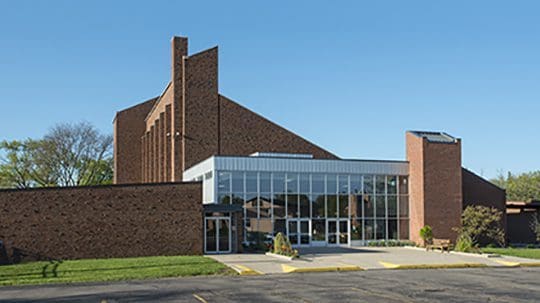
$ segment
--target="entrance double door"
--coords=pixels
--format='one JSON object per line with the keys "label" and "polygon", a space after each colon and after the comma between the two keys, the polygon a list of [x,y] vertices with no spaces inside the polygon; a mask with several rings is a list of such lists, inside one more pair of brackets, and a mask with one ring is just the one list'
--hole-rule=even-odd
{"label": "entrance double door", "polygon": [[311,239],[310,240],[311,220],[309,219],[289,219],[287,226],[287,233],[291,244],[295,246],[299,246],[310,245]]}
{"label": "entrance double door", "polygon": [[327,245],[349,245],[349,228],[348,219],[327,219]]}
{"label": "entrance double door", "polygon": [[231,221],[229,217],[206,217],[205,220],[205,253],[231,253]]}

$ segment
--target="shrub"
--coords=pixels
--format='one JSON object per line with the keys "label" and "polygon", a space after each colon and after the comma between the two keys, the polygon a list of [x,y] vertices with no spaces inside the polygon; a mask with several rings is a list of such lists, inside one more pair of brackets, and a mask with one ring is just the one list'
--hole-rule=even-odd
{"label": "shrub", "polygon": [[292,257],[298,257],[298,251],[293,249],[289,239],[280,232],[275,236],[274,240],[273,249],[273,253],[287,256]]}
{"label": "shrub", "polygon": [[470,245],[470,249],[477,249],[481,239],[494,241],[498,246],[504,246],[505,240],[505,235],[501,225],[502,212],[494,208],[477,205],[466,207],[462,214],[461,223],[461,228],[456,229],[458,232],[458,241],[462,241],[465,248]]}
{"label": "shrub", "polygon": [[429,244],[431,244],[433,239],[433,232],[431,226],[427,225],[425,225],[425,226],[421,228],[419,233],[420,235],[420,236],[424,242],[424,245]]}
{"label": "shrub", "polygon": [[457,239],[455,249],[456,251],[465,252],[473,252],[477,250],[474,245],[473,241],[469,235],[465,234],[460,234]]}

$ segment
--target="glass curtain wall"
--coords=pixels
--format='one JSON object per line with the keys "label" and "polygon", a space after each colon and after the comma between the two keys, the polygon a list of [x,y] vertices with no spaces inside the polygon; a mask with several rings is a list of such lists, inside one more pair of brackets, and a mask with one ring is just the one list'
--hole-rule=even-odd
{"label": "glass curtain wall", "polygon": [[[350,243],[359,245],[371,240],[409,239],[408,225],[409,215],[408,180],[407,176],[339,174],[312,174],[304,173],[217,171],[218,203],[243,205],[244,211],[244,242],[249,243],[259,243],[270,242],[273,236],[279,232],[285,233],[306,234],[306,231],[298,231],[309,226],[310,241],[306,241],[305,236],[298,244],[327,242],[327,219],[347,220]],[[295,225],[297,221],[307,221],[311,223]]]}

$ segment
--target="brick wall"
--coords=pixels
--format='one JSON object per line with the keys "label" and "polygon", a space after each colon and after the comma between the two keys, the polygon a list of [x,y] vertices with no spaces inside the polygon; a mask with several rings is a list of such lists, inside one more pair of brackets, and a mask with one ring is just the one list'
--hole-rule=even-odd
{"label": "brick wall", "polygon": [[125,183],[140,183],[143,179],[143,165],[142,167],[143,160],[142,153],[143,147],[142,142],[142,138],[145,134],[146,124],[144,120],[146,116],[154,105],[158,98],[154,98],[147,101],[127,109],[117,112],[114,122],[114,183],[120,184]]}
{"label": "brick wall", "polygon": [[503,215],[500,224],[507,231],[506,216],[505,217],[506,209],[506,193],[504,189],[502,189],[472,172],[466,169],[462,169],[462,181],[463,203],[463,209],[470,205],[479,205],[497,208]]}
{"label": "brick wall", "polygon": [[183,145],[183,171],[211,156],[219,153],[219,131],[218,127],[219,115],[218,84],[218,51],[216,47],[210,49],[185,58],[184,87],[185,91],[184,96],[183,133],[182,141]]}
{"label": "brick wall", "polygon": [[441,143],[431,142],[424,138],[407,132],[407,159],[409,163],[410,187],[410,236],[412,241],[421,242],[418,231],[425,225],[430,225],[433,229],[434,237],[456,240],[457,234],[453,229],[461,225],[462,200],[461,143],[459,139],[454,143]]}
{"label": "brick wall", "polygon": [[337,159],[337,157],[331,153],[274,123],[249,110],[235,102],[223,96],[220,96],[220,154],[225,155],[247,155],[257,152],[307,153],[308,154],[313,154],[314,158],[329,159]]}
{"label": "brick wall", "polygon": [[124,185],[16,190],[0,190],[0,238],[6,246],[10,255],[12,249],[16,248],[46,257],[65,259],[127,257],[161,255],[203,254],[203,242],[202,184],[198,183],[172,183],[137,185]]}
{"label": "brick wall", "polygon": [[517,243],[521,244],[528,243],[536,243],[536,232],[534,228],[534,222],[537,217],[537,211],[524,211],[522,210],[520,211],[507,214],[507,232],[506,236],[509,243]]}

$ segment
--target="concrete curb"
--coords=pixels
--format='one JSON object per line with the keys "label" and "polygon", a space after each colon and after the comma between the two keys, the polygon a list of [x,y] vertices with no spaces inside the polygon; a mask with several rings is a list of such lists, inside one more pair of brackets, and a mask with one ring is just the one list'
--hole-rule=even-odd
{"label": "concrete curb", "polygon": [[496,262],[505,266],[510,267],[540,267],[540,262],[516,262],[500,260],[493,260]]}
{"label": "concrete curb", "polygon": [[282,264],[282,269],[284,273],[297,273],[318,272],[341,271],[359,271],[364,270],[364,269],[358,266],[352,265],[334,266],[322,267],[305,267],[301,268],[288,265],[284,264]]}
{"label": "concrete curb", "polygon": [[268,256],[283,260],[290,261],[291,261],[295,258],[287,256],[273,253],[269,252],[266,252],[265,255]]}
{"label": "concrete curb", "polygon": [[260,272],[246,266],[238,264],[233,264],[229,265],[229,267],[236,271],[239,275],[262,275],[264,274]]}
{"label": "concrete curb", "polygon": [[492,258],[498,258],[502,256],[498,254],[494,254],[476,253],[471,253],[455,251],[450,251],[451,254],[475,257]]}
{"label": "concrete curb", "polygon": [[479,268],[488,267],[488,265],[480,263],[463,263],[441,264],[396,264],[387,262],[379,261],[381,265],[388,269],[440,269],[463,268]]}

